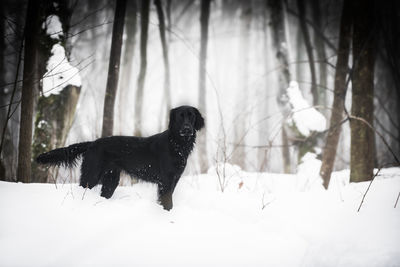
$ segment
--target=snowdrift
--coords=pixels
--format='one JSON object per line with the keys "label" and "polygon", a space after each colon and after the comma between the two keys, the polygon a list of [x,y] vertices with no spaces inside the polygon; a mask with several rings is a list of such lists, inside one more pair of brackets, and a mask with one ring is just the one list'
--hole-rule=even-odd
{"label": "snowdrift", "polygon": [[320,183],[313,178],[308,181],[306,174],[289,175],[265,173],[246,173],[235,167],[226,166],[225,179],[222,184],[214,169],[204,175],[182,177],[174,196],[174,209],[170,212],[164,211],[156,202],[156,189],[154,185],[144,183],[118,187],[113,197],[107,200],[99,196],[99,187],[86,191],[75,184],[42,184],[0,183],[0,266],[347,266],[400,266],[400,207],[393,208],[400,189],[400,168],[385,169],[375,178],[359,213],[357,209],[369,183],[348,184],[349,171],[335,172],[329,191],[324,191]]}

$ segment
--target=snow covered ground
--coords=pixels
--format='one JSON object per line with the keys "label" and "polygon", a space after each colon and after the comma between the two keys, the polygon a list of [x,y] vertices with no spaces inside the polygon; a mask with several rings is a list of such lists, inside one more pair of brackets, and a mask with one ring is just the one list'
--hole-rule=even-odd
{"label": "snow covered ground", "polygon": [[[400,266],[400,205],[393,208],[400,189],[400,168],[384,169],[372,184],[360,211],[356,210],[369,183],[348,184],[348,171],[335,172],[329,191],[324,191],[318,181],[308,180],[304,174],[290,175],[263,173],[247,173],[227,165],[225,183],[220,183],[213,169],[207,175],[183,176],[174,194],[174,209],[170,212],[164,211],[156,202],[156,191],[153,185],[141,183],[130,186],[119,186],[110,201],[99,197],[99,188],[86,191],[75,184],[33,184],[0,183],[0,266],[347,266]],[[225,184],[224,193],[220,189],[221,184]]]}

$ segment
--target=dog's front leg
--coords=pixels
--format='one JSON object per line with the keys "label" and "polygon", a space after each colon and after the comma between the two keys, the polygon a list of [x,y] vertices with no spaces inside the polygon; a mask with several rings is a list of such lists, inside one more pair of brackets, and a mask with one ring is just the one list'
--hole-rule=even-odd
{"label": "dog's front leg", "polygon": [[158,184],[158,200],[165,210],[171,210],[173,206],[172,195],[173,192],[172,191],[170,187],[171,186],[166,186]]}
{"label": "dog's front leg", "polygon": [[172,195],[172,191],[166,192],[161,193],[159,189],[159,202],[163,207],[166,210],[171,210],[173,206]]}

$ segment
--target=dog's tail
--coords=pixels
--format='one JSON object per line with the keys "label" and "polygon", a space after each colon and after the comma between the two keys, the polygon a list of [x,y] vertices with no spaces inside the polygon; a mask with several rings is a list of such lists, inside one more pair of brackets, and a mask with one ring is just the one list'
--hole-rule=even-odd
{"label": "dog's tail", "polygon": [[67,146],[69,147],[60,148],[41,154],[36,158],[36,162],[40,164],[45,164],[53,166],[58,166],[71,167],[76,165],[77,161],[82,154],[86,151],[92,142],[84,142]]}

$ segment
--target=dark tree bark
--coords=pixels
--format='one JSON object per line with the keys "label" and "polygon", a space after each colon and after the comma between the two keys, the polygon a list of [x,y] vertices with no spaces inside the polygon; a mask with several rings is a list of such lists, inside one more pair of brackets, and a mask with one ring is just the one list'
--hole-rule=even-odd
{"label": "dark tree bark", "polygon": [[147,44],[148,36],[149,16],[150,0],[143,0],[141,4],[141,27],[140,50],[140,69],[139,76],[137,82],[137,86],[135,102],[135,129],[134,135],[141,136],[142,124],[141,122],[142,118],[142,109],[145,78],[147,69]]}
{"label": "dark tree bark", "polygon": [[320,174],[323,179],[323,186],[327,189],[329,185],[331,174],[333,170],[341,129],[340,123],[343,119],[345,99],[347,89],[346,80],[346,76],[348,72],[348,64],[351,39],[352,16],[351,9],[351,0],[344,0],[342,11],[340,28],[337,60],[334,87],[334,97],[330,122],[330,126],[322,156],[322,163],[320,171]]}
{"label": "dark tree bark", "polygon": [[[2,86],[6,83],[5,74],[6,76],[5,65],[5,54],[4,52],[6,48],[5,37],[4,39],[5,33],[5,26],[6,18],[4,1],[0,1],[0,38],[1,36],[0,45],[0,86]],[[9,136],[7,129],[8,120],[6,115],[4,118],[4,131],[2,131],[0,149],[0,180],[6,180],[6,170],[3,161],[2,149],[6,134]],[[6,94],[4,88],[0,88],[0,105],[4,105],[6,101]],[[0,122],[3,122],[3,112],[0,115]]]}
{"label": "dark tree bark", "polygon": [[[6,76],[5,69],[5,52],[4,54],[6,47],[5,39],[6,41],[5,34],[5,27],[6,21],[5,6],[4,1],[0,1],[0,38],[1,36],[0,45],[0,86],[2,86],[6,83],[5,80],[5,74]],[[5,94],[3,88],[0,88],[1,89],[0,94],[2,100]]]}
{"label": "dark tree bark", "polygon": [[[64,146],[67,137],[74,118],[76,106],[79,98],[80,88],[70,85],[67,82],[59,94],[53,94],[49,96],[41,95],[36,103],[35,108],[34,132],[32,146],[32,158],[34,159],[40,154],[56,148]],[[52,55],[51,51],[55,43],[62,45],[65,50],[66,60],[69,60],[70,53],[72,47],[69,39],[67,38],[70,27],[70,22],[74,6],[70,6],[68,0],[60,0],[56,9],[51,2],[47,2],[43,10],[42,20],[40,22],[41,26],[48,15],[57,15],[60,19],[63,34],[55,39],[48,35],[46,31],[48,27],[42,27],[40,34],[36,37],[39,39],[39,55],[38,59],[40,63],[37,69],[37,77],[44,77],[46,71],[52,71],[47,68],[47,62]],[[38,183],[43,183],[48,182],[48,177],[52,177],[52,173],[48,171],[48,167],[38,164],[34,160],[32,163],[32,182]],[[40,91],[43,91],[40,85]]]}
{"label": "dark tree bark", "polygon": [[[320,105],[326,106],[327,102],[326,94],[327,82],[327,69],[326,56],[325,45],[322,39],[317,35],[319,34],[314,33],[314,38],[313,38],[316,50],[319,69],[319,81],[317,87],[319,100],[316,102]],[[323,21],[321,15],[322,11],[321,8],[321,4],[319,0],[312,0],[311,4],[313,21],[318,28],[320,32],[323,32],[322,25]],[[327,112],[322,112],[325,113]]]}
{"label": "dark tree bark", "polygon": [[304,0],[297,0],[297,5],[299,13],[299,21],[301,30],[303,35],[303,39],[305,43],[308,58],[311,76],[311,92],[313,96],[313,104],[314,106],[318,105],[318,101],[319,99],[318,94],[318,90],[316,84],[316,74],[314,58],[310,35],[307,27],[306,18],[306,8]]}
{"label": "dark tree bark", "polygon": [[[381,10],[380,18],[380,22],[382,26],[382,34],[384,47],[385,57],[385,62],[389,67],[394,84],[396,94],[397,102],[397,107],[396,111],[397,115],[397,140],[400,145],[400,49],[399,51],[400,43],[400,18],[398,15],[400,8],[400,3],[396,0],[391,0],[385,2],[380,10]],[[399,152],[397,156],[400,156]]]}
{"label": "dark tree bark", "polygon": [[[282,114],[283,118],[287,118],[287,117],[290,112],[290,108],[287,102],[288,101],[284,101],[284,96],[289,85],[291,79],[291,75],[289,70],[287,50],[286,44],[287,44],[285,33],[284,19],[285,19],[282,1],[278,0],[268,0],[268,5],[270,8],[270,14],[271,20],[270,24],[272,31],[272,39],[273,45],[276,50],[276,57],[280,67],[279,76],[279,92],[277,98],[278,105]],[[283,168],[285,173],[290,173],[291,167],[289,144],[285,120],[282,123],[281,139],[282,137],[282,148]]]}
{"label": "dark tree bark", "polygon": [[103,122],[102,127],[102,137],[110,136],[113,134],[114,108],[115,98],[118,86],[118,82],[120,65],[120,61],[123,39],[122,41],[123,34],[125,13],[126,9],[126,0],[117,0],[113,28],[112,39],[108,75],[107,79],[106,92],[104,102]]}
{"label": "dark tree bark", "polygon": [[167,27],[169,35],[169,39],[171,36],[171,31],[172,23],[171,16],[172,0],[167,0],[166,11],[167,17],[166,15],[167,19]]}
{"label": "dark tree bark", "polygon": [[[374,73],[375,51],[375,45],[374,18],[374,0],[355,0],[353,3],[353,17],[354,21],[353,38],[353,66],[352,89],[352,107],[351,112],[353,116],[361,118],[373,126],[373,115],[374,109],[373,105],[374,91]],[[375,147],[375,140],[374,131],[367,126],[364,122],[356,119],[351,119],[350,123],[351,129],[351,151],[350,182],[358,182],[372,179],[373,175]]]}
{"label": "dark tree bark", "polygon": [[31,182],[31,154],[32,132],[33,109],[34,101],[35,88],[37,88],[37,82],[35,85],[35,75],[37,67],[37,36],[40,30],[39,20],[40,14],[40,1],[34,0],[29,0],[28,5],[25,26],[25,37],[24,60],[23,80],[21,102],[21,115],[19,141],[18,159],[17,174],[17,180],[21,182]]}
{"label": "dark tree bark", "polygon": [[[207,57],[208,35],[208,29],[210,12],[210,8],[211,0],[201,0],[201,10],[200,17],[201,37],[200,52],[199,65],[199,110],[203,113],[201,114],[206,114],[207,107],[206,106],[206,67]],[[206,137],[205,133],[199,135],[197,143],[198,143],[198,147],[200,167],[200,172],[202,173],[206,171],[208,167],[208,161],[206,143]]]}
{"label": "dark tree bark", "polygon": [[170,82],[170,69],[169,58],[168,47],[166,39],[165,24],[164,14],[161,2],[161,0],[154,0],[154,3],[156,7],[159,24],[159,30],[162,48],[163,55],[164,71],[165,71],[164,76],[164,93],[166,104],[165,121],[165,125],[167,125],[169,116],[169,112],[167,112],[171,109],[171,105]]}
{"label": "dark tree bark", "polygon": [[[3,69],[0,74],[4,79],[0,89],[0,104],[5,107],[0,117],[1,125],[1,142],[0,147],[1,157],[0,178],[9,181],[16,181],[16,176],[18,153],[18,144],[16,139],[18,138],[20,115],[20,103],[15,101],[20,98],[20,86],[23,79],[22,72],[22,61],[24,49],[24,25],[26,17],[24,17],[25,9],[21,8],[19,3],[14,3],[2,1],[3,8],[1,9],[4,14],[3,18],[5,34],[11,29],[13,35],[8,35],[7,39],[3,37],[4,46],[2,49],[4,54]],[[7,22],[7,18],[12,20]]]}
{"label": "dark tree bark", "polygon": [[[70,129],[72,125],[75,112],[80,93],[80,87],[68,85],[57,95],[51,95],[47,97],[43,96],[40,97],[37,106],[37,113],[35,117],[35,128],[32,147],[32,153],[34,159],[40,154],[60,147],[64,147]],[[39,164],[34,161],[32,164],[32,182],[39,183],[45,183],[49,181],[54,182],[54,181],[48,179],[49,174],[48,167]]]}

